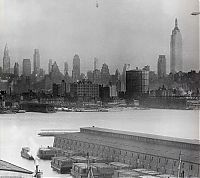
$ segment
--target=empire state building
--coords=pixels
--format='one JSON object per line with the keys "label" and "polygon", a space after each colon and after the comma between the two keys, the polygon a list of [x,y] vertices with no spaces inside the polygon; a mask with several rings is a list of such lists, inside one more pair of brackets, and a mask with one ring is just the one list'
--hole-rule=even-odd
{"label": "empire state building", "polygon": [[176,18],[175,20],[175,26],[173,30],[172,31],[171,39],[170,44],[170,72],[174,74],[175,73],[181,71],[182,71],[183,66],[182,57],[182,38],[180,30],[178,27],[178,23]]}

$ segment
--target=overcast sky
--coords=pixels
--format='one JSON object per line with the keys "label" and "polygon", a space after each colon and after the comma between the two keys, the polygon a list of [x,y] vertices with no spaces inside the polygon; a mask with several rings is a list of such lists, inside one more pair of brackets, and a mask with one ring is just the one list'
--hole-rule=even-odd
{"label": "overcast sky", "polygon": [[70,73],[72,68],[72,60],[74,55],[79,54],[81,61],[81,72],[85,72],[93,68],[93,60],[96,56],[99,60],[99,69],[105,61],[108,65],[112,73],[117,67],[121,71],[124,63],[131,64],[132,68],[139,67],[146,65],[150,65],[152,70],[157,71],[157,60],[159,54],[165,54],[167,59],[167,69],[169,72],[169,49],[171,32],[174,27],[174,21],[177,16],[178,20],[178,25],[181,31],[183,40],[183,59],[184,71],[189,71],[192,69],[199,70],[199,17],[189,15],[194,11],[199,11],[199,0],[98,0],[99,8],[96,7],[96,0],[0,0],[0,65],[2,65],[3,52],[5,44],[8,43],[9,50],[12,64],[16,61],[21,63],[23,58],[28,58],[33,59],[33,52],[34,48],[39,48],[41,57],[41,65],[46,71],[49,58],[57,61],[62,72],[63,70],[64,62],[67,61],[69,65]]}

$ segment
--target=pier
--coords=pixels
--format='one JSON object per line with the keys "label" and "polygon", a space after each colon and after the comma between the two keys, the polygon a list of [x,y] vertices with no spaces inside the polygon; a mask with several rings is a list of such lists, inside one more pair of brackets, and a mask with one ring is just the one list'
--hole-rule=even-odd
{"label": "pier", "polygon": [[108,129],[93,127],[88,127],[84,128],[80,128],[80,132],[72,133],[68,133],[63,135],[59,135],[55,137],[54,143],[54,147],[64,149],[68,149],[79,152],[85,154],[89,153],[89,155],[99,157],[105,159],[109,162],[115,161],[131,165],[134,168],[144,168],[146,169],[160,172],[164,174],[171,174],[177,176],[179,167],[181,168],[180,173],[183,177],[199,177],[200,165],[200,154],[199,156],[200,146],[199,141],[192,140],[167,137],[155,135],[120,131]]}

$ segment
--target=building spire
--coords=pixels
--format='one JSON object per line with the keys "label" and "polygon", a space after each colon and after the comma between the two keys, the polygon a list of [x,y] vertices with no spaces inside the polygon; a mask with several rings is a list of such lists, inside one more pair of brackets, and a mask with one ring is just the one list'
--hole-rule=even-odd
{"label": "building spire", "polygon": [[178,22],[176,17],[175,22],[175,28],[178,28]]}
{"label": "building spire", "polygon": [[6,44],[4,50],[5,51],[7,51],[8,50],[7,43]]}

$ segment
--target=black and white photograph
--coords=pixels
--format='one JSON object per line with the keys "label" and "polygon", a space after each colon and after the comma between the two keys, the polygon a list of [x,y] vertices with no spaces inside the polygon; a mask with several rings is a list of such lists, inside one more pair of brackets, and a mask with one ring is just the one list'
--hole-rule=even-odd
{"label": "black and white photograph", "polygon": [[195,0],[0,0],[0,178],[165,178],[200,178],[200,48],[199,44],[200,36],[200,0]]}

